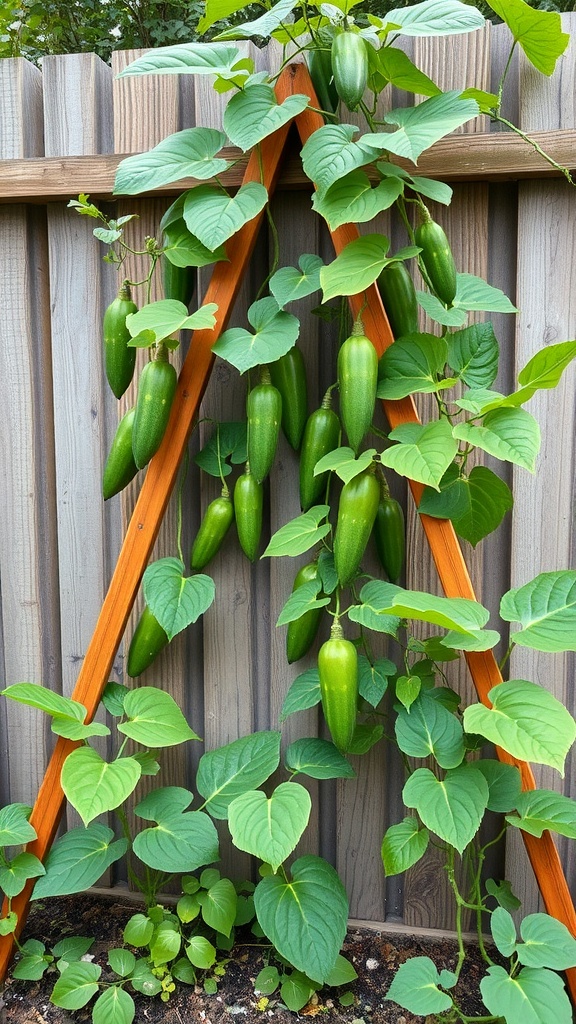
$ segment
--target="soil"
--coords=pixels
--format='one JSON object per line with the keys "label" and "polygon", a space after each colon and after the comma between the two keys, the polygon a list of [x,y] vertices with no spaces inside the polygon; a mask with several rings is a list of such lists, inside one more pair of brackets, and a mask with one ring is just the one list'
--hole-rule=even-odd
{"label": "soil", "polygon": [[[422,1024],[423,1020],[383,998],[399,965],[411,956],[425,955],[431,957],[439,969],[454,969],[458,949],[452,938],[422,938],[403,933],[378,931],[362,927],[349,927],[342,953],[353,963],[358,975],[357,981],[340,989],[324,988],[298,1014],[287,1011],[275,992],[264,1006],[254,992],[254,978],[269,961],[268,950],[252,945],[239,943],[233,950],[216,994],[208,995],[202,988],[179,985],[168,1002],[132,993],[136,1006],[134,1024],[231,1024],[231,1019],[237,1016],[239,1024],[296,1024],[300,1019],[319,1016],[328,1024]],[[102,979],[106,976],[108,947],[122,945],[122,930],[129,917],[140,909],[130,900],[87,893],[33,903],[22,939],[34,938],[43,941],[48,948],[68,935],[89,935],[96,940],[90,951],[94,961],[103,967]],[[52,970],[40,982],[26,982],[9,978],[0,1001],[0,1024],[72,1024],[91,1020],[91,1004],[73,1013],[54,1006],[49,999],[56,977]],[[456,993],[463,1010],[469,1016],[485,1014],[477,986],[486,969],[475,945],[469,945],[467,958]],[[340,998],[347,992],[353,992],[352,1005],[341,1005]]]}

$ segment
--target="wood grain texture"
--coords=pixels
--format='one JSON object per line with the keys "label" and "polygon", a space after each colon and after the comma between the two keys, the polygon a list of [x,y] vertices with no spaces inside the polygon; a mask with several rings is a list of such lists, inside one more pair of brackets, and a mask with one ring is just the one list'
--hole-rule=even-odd
{"label": "wood grain texture", "polygon": [[[512,531],[511,586],[521,586],[541,572],[576,567],[574,504],[573,498],[576,476],[575,412],[576,406],[576,373],[571,365],[554,391],[538,391],[527,407],[542,429],[542,444],[537,463],[536,478],[514,466],[515,511]],[[516,374],[542,346],[556,343],[576,337],[576,307],[573,270],[575,259],[574,224],[576,192],[568,183],[558,182],[548,187],[536,182],[519,186],[518,209],[518,281],[517,304],[520,310],[516,346]],[[545,123],[554,128],[573,127],[576,123],[576,103],[574,97],[574,70],[576,50],[573,38],[567,54],[559,60],[556,74],[537,88],[536,74],[523,58],[520,62],[519,79],[520,127],[530,132]],[[574,691],[574,658],[570,655],[551,655],[516,647],[511,660],[511,677],[529,679],[546,687],[574,713],[576,709]],[[518,847],[518,837],[510,835],[508,846],[508,874],[523,905],[523,914],[541,909],[541,900],[532,873],[524,871],[524,857]],[[563,781],[553,769],[542,767],[535,772],[539,786],[574,796],[576,792],[573,771]],[[576,14],[563,17],[565,29],[573,34],[576,29]],[[565,857],[572,844],[561,843]]]}

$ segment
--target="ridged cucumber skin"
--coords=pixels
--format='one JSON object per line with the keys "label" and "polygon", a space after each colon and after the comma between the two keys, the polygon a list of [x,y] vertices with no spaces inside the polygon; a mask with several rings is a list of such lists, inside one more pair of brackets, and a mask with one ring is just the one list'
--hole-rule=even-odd
{"label": "ridged cucumber skin", "polygon": [[139,470],[149,462],[160,446],[166,429],[177,384],[177,374],[173,365],[162,359],[155,359],[144,366],[139,378],[133,430],[133,448],[134,460]]}

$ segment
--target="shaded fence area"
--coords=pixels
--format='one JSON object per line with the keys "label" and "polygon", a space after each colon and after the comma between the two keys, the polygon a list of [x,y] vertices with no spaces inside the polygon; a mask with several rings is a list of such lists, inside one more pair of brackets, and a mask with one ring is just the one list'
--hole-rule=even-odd
{"label": "shaded fence area", "polygon": [[[224,102],[203,78],[165,76],[119,79],[114,76],[138,54],[119,51],[110,69],[94,55],[46,57],[41,71],[22,60],[0,61],[0,296],[2,442],[0,448],[0,687],[27,680],[70,695],[94,628],[143,474],[109,503],[101,498],[102,469],[119,417],[135,402],[133,389],[118,403],[107,387],[103,372],[101,329],[103,313],[118,289],[118,270],[102,260],[104,249],[91,234],[95,223],[67,208],[67,200],[87,191],[112,216],[137,213],[126,234],[134,249],[142,249],[181,184],[145,198],[112,200],[113,171],[121,156],[146,150],[171,133],[197,124],[220,128]],[[448,232],[459,270],[477,274],[505,291],[519,309],[518,316],[493,317],[502,352],[498,390],[512,390],[518,372],[539,347],[576,336],[575,259],[576,191],[526,144],[478,119],[422,157],[418,171],[452,181],[453,205],[433,210]],[[274,626],[302,559],[260,559],[254,566],[242,555],[233,530],[209,570],[216,582],[217,600],[201,620],[176,638],[139,681],[168,688],[203,741],[166,751],[161,783],[192,786],[200,754],[257,729],[278,728],[280,708],[292,679],[314,663],[316,649],[296,666],[285,662],[285,629]],[[363,758],[354,758],[356,779],[310,784],[314,814],[298,851],[320,853],[337,866],[349,893],[353,918],[447,929],[453,924],[452,903],[440,862],[432,852],[403,877],[384,879],[379,848],[386,827],[402,818],[403,767],[391,747],[382,741]],[[494,628],[501,594],[544,571],[575,566],[576,385],[573,367],[555,391],[539,391],[528,406],[542,426],[543,442],[536,477],[506,464],[497,468],[513,489],[516,512],[483,545],[465,552],[479,600],[491,609]],[[564,163],[576,167],[576,46],[573,42],[550,81],[540,77],[516,54],[504,113],[526,132],[535,132]],[[487,24],[484,31],[461,37],[412,41],[409,53],[442,88],[494,88],[507,62],[508,30]],[[188,471],[182,486],[182,546],[186,558],[203,510],[220,489],[219,481],[200,472],[193,458],[212,433],[211,420],[242,420],[247,384],[229,365],[217,360],[191,442]],[[0,801],[33,803],[54,740],[43,716],[4,700],[0,704]],[[295,143],[272,205],[282,264],[296,266],[300,253],[317,252],[328,262],[334,257],[329,236],[310,207],[310,190],[302,186]],[[300,302],[301,344],[308,371],[310,412],[334,378],[338,329],[312,313],[320,298],[313,296]],[[542,683],[575,713],[575,657],[516,650],[510,675]],[[297,457],[282,437],[265,502],[266,535],[299,513]],[[494,877],[509,877],[527,913],[538,908],[538,892],[516,829],[489,863]],[[398,482],[396,495],[407,503],[409,588],[438,590],[437,578],[412,501]],[[230,324],[244,326],[246,312],[268,272],[272,240],[263,228]],[[283,726],[283,743],[319,733],[319,713],[314,709],[289,718]],[[172,497],[154,556],[177,555],[177,500]],[[569,759],[565,780],[549,768],[537,772],[538,783],[576,797],[575,767]],[[365,229],[388,235],[393,252],[407,241],[400,224],[386,213]],[[223,844],[223,870],[238,878],[252,871],[247,856]],[[123,681],[124,654],[143,603],[140,594],[114,665],[113,680]],[[279,67],[279,50],[246,47],[261,68]],[[468,703],[475,698],[472,684],[464,667],[448,674]],[[567,842],[560,852],[570,885],[576,888],[576,859]],[[132,257],[121,273],[139,281],[147,265]],[[564,18],[566,30],[576,34],[576,14]],[[392,108],[407,100],[393,93],[385,100]],[[199,273],[200,296],[210,273]],[[423,400],[422,416],[433,411]]]}

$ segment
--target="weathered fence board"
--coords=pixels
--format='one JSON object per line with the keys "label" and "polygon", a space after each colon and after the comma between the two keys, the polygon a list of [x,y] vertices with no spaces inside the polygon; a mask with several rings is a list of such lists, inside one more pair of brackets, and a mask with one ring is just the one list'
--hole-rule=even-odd
{"label": "weathered fence board", "polygon": [[[106,391],[101,363],[100,317],[117,288],[116,276],[90,232],[94,224],[60,203],[48,203],[47,224],[43,206],[3,205],[0,210],[3,251],[10,253],[1,289],[6,312],[0,323],[0,340],[8,372],[0,386],[11,434],[0,455],[3,481],[0,504],[4,528],[0,547],[2,684],[28,679],[70,693],[92,631],[113,563],[144,474],[104,508],[100,496],[100,472],[119,416],[136,400],[134,386],[119,403]],[[303,558],[260,560],[252,567],[239,551],[233,529],[211,567],[218,599],[202,620],[173,642],[138,682],[168,687],[203,740],[163,757],[162,783],[193,786],[193,771],[202,752],[256,729],[274,728],[291,679],[311,664],[325,631],[306,660],[289,667],[284,656],[285,630],[274,625]],[[43,74],[21,61],[0,64],[2,107],[10,113],[0,126],[0,159],[98,156],[144,151],[172,132],[197,123],[220,128],[223,103],[204,77],[113,78],[137,53],[115,53],[112,72],[93,56],[48,58]],[[447,227],[459,269],[478,274],[505,290],[521,309],[515,329],[513,317],[494,317],[502,348],[501,387],[512,388],[516,372],[539,345],[573,337],[575,312],[570,293],[576,199],[569,185],[561,179],[522,183],[456,185],[453,207],[433,212]],[[328,855],[340,870],[350,895],[352,917],[448,928],[453,924],[451,901],[439,862],[427,861],[403,878],[384,879],[379,848],[385,827],[401,818],[402,764],[390,746],[382,743],[365,758],[354,758],[358,779],[326,784],[308,782],[314,801],[313,818],[298,850]],[[480,549],[469,552],[478,596],[496,613],[501,592],[542,570],[574,565],[574,370],[557,392],[543,392],[531,405],[545,436],[538,477],[502,471],[514,484],[517,520],[513,532],[507,523]],[[473,84],[493,89],[505,61],[504,29],[488,27],[484,33],[443,40],[417,40],[406,48],[443,89]],[[9,704],[0,708],[0,798],[33,801],[51,741],[41,718]],[[550,83],[535,79],[521,62],[512,72],[519,86],[506,111],[513,117],[516,103],[524,130],[574,129],[574,55],[571,51]],[[310,208],[308,191],[278,192],[271,206],[279,234],[281,265],[295,265],[299,252],[319,251],[327,262],[333,258],[332,244]],[[327,386],[334,381],[338,328],[310,315],[318,296],[300,302],[301,341],[309,376],[309,410],[317,407]],[[183,499],[182,549],[185,563],[203,509],[220,491],[219,481],[200,474],[193,458],[213,428],[205,421],[193,433]],[[265,505],[265,537],[298,511],[296,457],[283,437]],[[574,659],[524,653],[515,657],[514,674],[543,682],[574,711]],[[199,418],[235,420],[243,416],[246,385],[228,365],[217,360]],[[267,274],[272,256],[271,239],[265,225],[234,308],[233,323],[240,325]],[[118,200],[117,214],[137,212],[126,234],[140,249],[145,235],[156,234],[168,197]],[[410,510],[408,586],[436,589],[437,580],[416,514]],[[497,875],[505,859],[528,912],[537,906],[537,893],[516,836],[491,858]],[[173,496],[153,557],[177,554],[177,497]],[[320,715],[314,710],[290,718],[283,728],[283,746],[318,729]],[[240,878],[253,871],[248,858],[223,843],[222,869]],[[406,242],[400,224],[386,214],[376,223],[397,248]],[[278,48],[258,51],[245,44],[261,67],[278,66]],[[120,274],[140,281],[146,263],[130,258]],[[573,775],[562,781],[547,771],[544,783],[573,794]],[[475,696],[465,669],[453,676],[467,701]],[[575,855],[562,847],[569,881],[576,883]],[[126,647],[142,606],[141,596],[126,630]],[[114,664],[114,678],[123,679],[124,650]],[[480,118],[465,130],[486,133],[488,125]],[[566,18],[566,29],[576,31],[576,16]],[[160,296],[157,271],[151,297]],[[199,273],[201,293],[210,271]],[[394,485],[403,501],[406,493],[401,481]]]}

